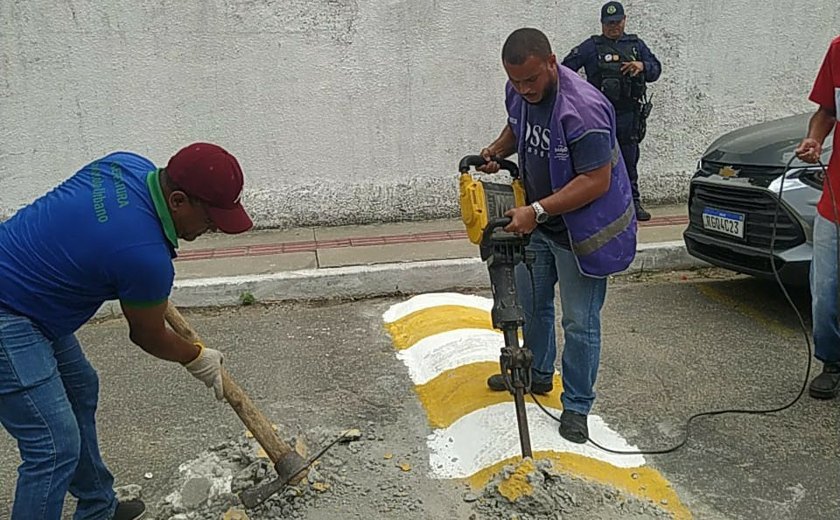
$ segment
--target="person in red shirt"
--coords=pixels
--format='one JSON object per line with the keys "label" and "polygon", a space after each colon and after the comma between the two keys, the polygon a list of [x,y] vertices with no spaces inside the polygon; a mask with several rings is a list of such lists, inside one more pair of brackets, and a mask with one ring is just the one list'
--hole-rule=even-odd
{"label": "person in red shirt", "polygon": [[810,275],[810,282],[812,297],[813,334],[815,347],[815,357],[823,363],[823,372],[810,383],[809,392],[812,397],[820,399],[832,399],[840,393],[840,323],[838,319],[838,239],[840,219],[840,153],[832,153],[840,147],[840,126],[837,109],[840,104],[840,36],[831,42],[809,97],[819,107],[811,118],[807,135],[796,149],[797,158],[809,163],[824,162],[823,143],[833,128],[834,130],[832,149],[814,223],[813,234],[813,253]]}

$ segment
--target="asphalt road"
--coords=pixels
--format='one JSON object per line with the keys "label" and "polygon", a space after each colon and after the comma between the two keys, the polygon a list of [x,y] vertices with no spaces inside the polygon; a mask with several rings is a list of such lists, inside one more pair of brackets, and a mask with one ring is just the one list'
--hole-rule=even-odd
{"label": "asphalt road", "polygon": [[[719,408],[774,408],[794,399],[801,387],[808,356],[797,319],[773,283],[723,276],[712,270],[709,278],[695,273],[625,278],[612,282],[604,315],[602,363],[595,412],[629,441],[643,448],[662,448],[679,441],[688,415]],[[389,450],[414,465],[411,472],[351,463],[342,470],[346,478],[369,487],[350,503],[329,502],[307,512],[307,518],[340,518],[350,510],[354,517],[402,518],[390,515],[381,482],[395,482],[419,498],[417,518],[466,518],[470,513],[460,484],[426,478],[425,438],[429,430],[404,366],[397,359],[382,323],[382,313],[399,298],[313,305],[278,305],[184,312],[209,344],[226,351],[229,370],[273,421],[297,429],[359,427],[374,437],[361,451],[375,458]],[[840,401],[814,401],[806,395],[790,409],[769,415],[732,415],[696,420],[688,444],[674,454],[648,456],[648,462],[668,479],[696,518],[733,519],[795,519],[840,518]],[[98,422],[103,453],[120,484],[140,483],[150,505],[172,491],[179,464],[197,457],[206,448],[242,433],[238,418],[181,368],[151,358],[129,343],[122,319],[87,325],[79,335],[103,382]],[[0,517],[8,517],[14,487],[17,451],[9,435],[0,432]],[[807,296],[798,293],[795,298],[800,307],[807,308]]]}

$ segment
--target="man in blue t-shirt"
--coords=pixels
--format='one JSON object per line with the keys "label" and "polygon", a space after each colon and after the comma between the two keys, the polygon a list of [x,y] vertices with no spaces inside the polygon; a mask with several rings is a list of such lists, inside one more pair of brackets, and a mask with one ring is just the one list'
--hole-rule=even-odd
{"label": "man in blue t-shirt", "polygon": [[113,477],[100,456],[95,424],[95,413],[98,401],[98,376],[83,352],[74,333],[108,300],[118,299],[130,327],[130,340],[157,358],[181,363],[191,374],[213,389],[217,399],[223,399],[221,368],[223,356],[219,351],[185,340],[166,327],[164,316],[174,278],[173,262],[179,239],[191,241],[210,230],[241,234],[253,225],[240,201],[245,178],[235,157],[220,147],[209,143],[193,143],[173,155],[165,168],[158,168],[146,158],[127,152],[112,153],[93,162],[0,225],[0,423],[17,441],[22,458],[11,519],[59,519],[67,490],[78,499],[75,519],[138,519],[146,508],[140,500],[118,503],[112,488]]}

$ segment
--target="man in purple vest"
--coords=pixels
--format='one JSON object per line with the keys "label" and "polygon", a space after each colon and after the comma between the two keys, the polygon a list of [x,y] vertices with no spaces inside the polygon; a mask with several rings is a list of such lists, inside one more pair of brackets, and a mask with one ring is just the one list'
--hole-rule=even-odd
{"label": "man in purple vest", "polygon": [[[545,35],[536,29],[524,28],[512,32],[502,48],[502,62],[509,79],[506,88],[507,123],[498,139],[480,152],[489,162],[479,169],[492,174],[500,168],[492,158],[503,158],[517,152],[528,203],[506,213],[512,220],[505,230],[530,235],[529,249],[535,253],[533,289],[527,268],[521,263],[516,269],[517,290],[525,314],[524,343],[533,351],[532,392],[543,394],[551,392],[556,354],[554,299],[555,286],[559,282],[564,340],[562,359],[563,407],[559,432],[569,442],[584,443],[588,440],[587,418],[595,398],[594,387],[598,370],[601,341],[600,313],[606,296],[607,276],[625,270],[635,258],[637,224],[629,180],[616,138],[615,112],[607,97],[568,68],[559,66]],[[502,375],[493,375],[487,385],[498,392],[506,390]]]}

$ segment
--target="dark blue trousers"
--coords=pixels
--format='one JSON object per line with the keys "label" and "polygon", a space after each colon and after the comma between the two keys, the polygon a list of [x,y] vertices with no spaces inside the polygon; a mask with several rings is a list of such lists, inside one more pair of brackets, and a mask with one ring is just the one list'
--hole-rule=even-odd
{"label": "dark blue trousers", "polygon": [[624,159],[629,178],[631,185],[633,201],[637,207],[640,203],[640,195],[638,187],[638,175],[637,166],[639,158],[639,145],[636,143],[629,143],[620,145],[621,152]]}

